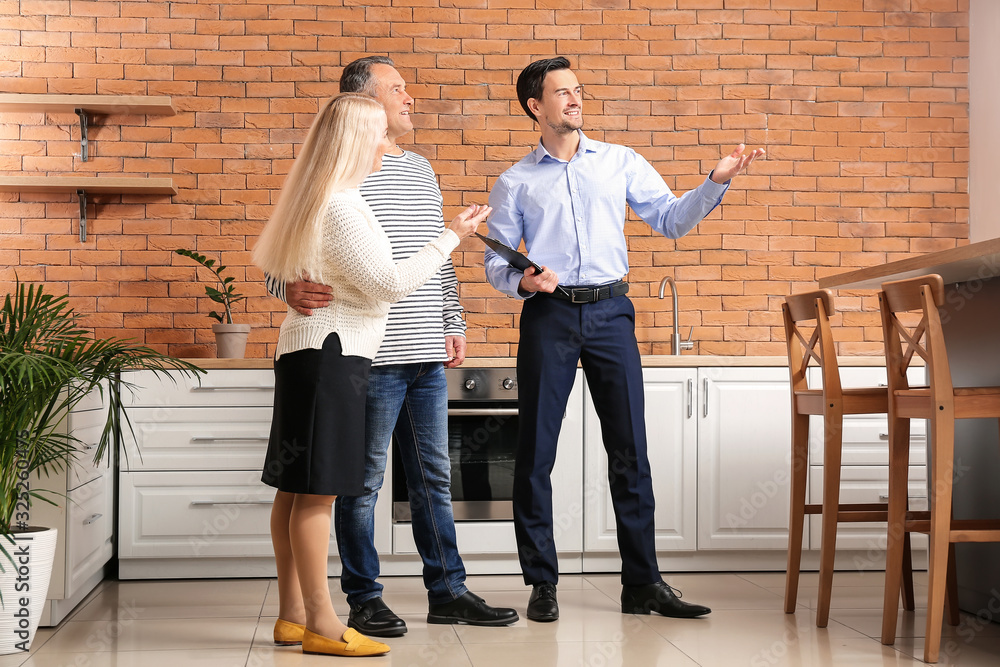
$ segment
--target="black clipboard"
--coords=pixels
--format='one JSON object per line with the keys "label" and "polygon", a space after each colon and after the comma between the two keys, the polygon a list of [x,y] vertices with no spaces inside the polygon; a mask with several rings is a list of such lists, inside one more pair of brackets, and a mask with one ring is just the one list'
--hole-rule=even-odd
{"label": "black clipboard", "polygon": [[541,273],[544,271],[542,267],[530,260],[526,255],[495,239],[476,233],[475,235],[513,267],[523,272],[529,267],[534,267],[537,273]]}

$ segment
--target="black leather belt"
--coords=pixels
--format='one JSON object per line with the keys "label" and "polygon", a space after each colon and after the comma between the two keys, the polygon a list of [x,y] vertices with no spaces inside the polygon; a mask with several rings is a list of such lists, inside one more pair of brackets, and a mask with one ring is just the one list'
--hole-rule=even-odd
{"label": "black leather belt", "polygon": [[546,295],[575,303],[590,303],[627,294],[630,285],[623,279],[614,283],[593,287],[568,287],[560,286],[553,292]]}

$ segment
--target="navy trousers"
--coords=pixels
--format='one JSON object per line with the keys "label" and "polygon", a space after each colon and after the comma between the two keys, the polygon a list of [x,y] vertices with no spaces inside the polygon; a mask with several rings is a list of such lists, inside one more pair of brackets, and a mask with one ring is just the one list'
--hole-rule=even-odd
{"label": "navy trousers", "polygon": [[583,367],[600,421],[608,462],[610,490],[616,517],[623,585],[643,585],[660,581],[654,542],[654,500],[646,440],[642,370],[634,329],[635,312],[631,301],[624,295],[592,303],[575,304],[540,293],[524,302],[521,315],[517,367],[519,398],[519,440],[516,458],[513,499],[514,521],[520,561],[526,585],[558,582],[558,566],[553,531],[551,474],[556,456],[557,439],[578,361]]}

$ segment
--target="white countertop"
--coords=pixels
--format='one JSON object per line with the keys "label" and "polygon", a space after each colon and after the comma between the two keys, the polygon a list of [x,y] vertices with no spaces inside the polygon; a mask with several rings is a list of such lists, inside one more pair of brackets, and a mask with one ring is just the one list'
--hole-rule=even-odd
{"label": "white countertop", "polygon": [[[642,360],[643,367],[654,368],[739,367],[783,367],[787,365],[787,358],[780,356],[742,356],[686,355],[643,355]],[[233,359],[195,358],[186,360],[205,369],[271,369],[274,362],[270,359]],[[510,357],[501,358],[467,358],[463,366],[468,367],[514,367],[517,359]],[[885,366],[883,357],[861,356],[842,356],[838,359],[840,366]]]}

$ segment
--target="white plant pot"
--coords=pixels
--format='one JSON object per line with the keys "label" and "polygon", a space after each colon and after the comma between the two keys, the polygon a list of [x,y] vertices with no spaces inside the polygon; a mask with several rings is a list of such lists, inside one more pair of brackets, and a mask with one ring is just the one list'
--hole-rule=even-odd
{"label": "white plant pot", "polygon": [[[0,536],[4,546],[14,559],[13,566],[2,554],[4,572],[0,573],[0,592],[2,592],[3,608],[0,614],[0,654],[26,653],[35,635],[45,603],[52,571],[58,531],[54,528],[30,527],[23,532]],[[8,537],[14,538],[14,545],[9,542]]]}
{"label": "white plant pot", "polygon": [[217,346],[217,358],[244,358],[247,339],[251,328],[249,324],[237,324],[217,323],[212,325],[212,329],[215,334]]}

